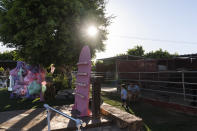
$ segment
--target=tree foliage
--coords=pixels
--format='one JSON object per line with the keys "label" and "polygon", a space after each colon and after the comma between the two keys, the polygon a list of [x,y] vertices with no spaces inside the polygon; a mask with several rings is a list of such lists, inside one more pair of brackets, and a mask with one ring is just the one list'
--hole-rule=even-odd
{"label": "tree foliage", "polygon": [[[19,52],[21,56],[23,56],[25,61],[31,64],[41,64],[45,66],[49,66],[52,63],[59,65],[64,64],[74,64],[78,59],[80,51],[84,45],[89,45],[93,57],[96,51],[96,50],[100,51],[104,50],[104,42],[107,38],[106,37],[107,33],[107,29],[106,29],[110,22],[110,17],[106,17],[105,10],[105,0],[0,0],[0,40],[5,45],[9,47],[15,47]],[[89,38],[86,34],[87,27],[91,24],[94,24],[98,29],[97,37],[93,38]]]}
{"label": "tree foliage", "polygon": [[164,58],[173,58],[171,57],[179,55],[177,54],[170,54],[168,51],[164,50],[164,52],[161,48],[158,50],[149,52],[145,54],[145,57],[150,58],[157,58],[155,59]]}
{"label": "tree foliage", "polygon": [[143,56],[147,58],[157,58],[155,59],[164,58],[171,58],[175,56],[179,56],[178,55],[177,53],[171,54],[167,51],[166,50],[162,50],[160,47],[160,49],[155,51],[151,51],[147,53],[144,53],[145,51],[142,46],[137,46],[139,45],[135,46],[133,47],[135,48],[129,49],[128,48],[127,55],[128,55]]}
{"label": "tree foliage", "polygon": [[119,53],[121,54],[117,54],[116,57],[121,56],[126,56],[128,54],[124,53]]}
{"label": "tree foliage", "polygon": [[142,46],[136,45],[138,46],[134,46],[134,48],[130,49],[128,49],[127,54],[130,55],[139,56],[143,56],[145,51]]}
{"label": "tree foliage", "polygon": [[13,60],[14,58],[12,53],[7,51],[8,52],[5,52],[1,53],[0,51],[0,60]]}
{"label": "tree foliage", "polygon": [[19,61],[23,61],[24,59],[20,56],[18,51],[16,50],[12,51],[1,52],[3,53],[0,52],[0,60],[8,60]]}

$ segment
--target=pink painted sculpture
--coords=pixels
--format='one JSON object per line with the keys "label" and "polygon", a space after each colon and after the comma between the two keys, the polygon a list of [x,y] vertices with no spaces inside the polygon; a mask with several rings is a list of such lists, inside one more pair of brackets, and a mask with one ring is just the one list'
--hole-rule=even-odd
{"label": "pink painted sculpture", "polygon": [[29,98],[35,98],[35,96],[40,96],[40,101],[44,101],[44,97],[43,96],[46,89],[45,72],[43,68],[37,67],[35,65],[35,67],[28,65],[24,62],[20,61],[17,62],[17,67],[11,70],[10,73],[10,84],[9,91],[13,91],[12,92],[10,97],[12,98],[16,97]]}
{"label": "pink painted sculpture", "polygon": [[89,103],[89,93],[90,85],[91,67],[91,59],[90,50],[88,46],[84,46],[80,54],[79,61],[77,64],[78,66],[78,70],[76,82],[75,97],[75,102],[73,108],[74,110],[78,110],[80,112],[80,116],[89,116],[90,114],[89,107],[88,109]]}

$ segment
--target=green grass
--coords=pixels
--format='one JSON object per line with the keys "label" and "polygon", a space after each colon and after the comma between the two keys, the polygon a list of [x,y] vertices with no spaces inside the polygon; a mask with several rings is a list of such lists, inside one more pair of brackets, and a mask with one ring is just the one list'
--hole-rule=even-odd
{"label": "green grass", "polygon": [[41,99],[37,98],[33,100],[19,98],[17,99],[10,99],[9,97],[10,95],[6,88],[2,88],[4,89],[0,89],[0,112],[4,111],[19,110],[23,109],[38,108],[43,108],[43,104],[47,103],[48,104],[51,106],[55,106],[66,105],[74,103],[74,100],[64,101],[66,100],[54,100],[42,102],[38,101]]}
{"label": "green grass", "polygon": [[104,102],[126,111],[137,116],[142,118],[144,122],[144,127],[146,131],[196,131],[197,129],[197,116],[193,116],[184,114],[182,113],[178,113],[174,111],[165,109],[151,105],[146,103],[140,102],[134,103],[129,106],[129,110],[125,110],[121,105],[121,103],[120,96],[119,96],[116,94],[110,93],[106,93],[102,92],[102,98]]}

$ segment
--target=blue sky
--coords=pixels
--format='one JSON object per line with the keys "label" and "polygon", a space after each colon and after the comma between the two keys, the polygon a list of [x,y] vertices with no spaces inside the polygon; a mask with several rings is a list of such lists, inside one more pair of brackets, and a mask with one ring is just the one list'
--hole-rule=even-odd
{"label": "blue sky", "polygon": [[[106,9],[107,14],[117,16],[112,20],[113,22],[108,29],[109,31],[108,40],[104,43],[106,43],[106,48],[105,52],[97,53],[97,58],[104,58],[114,56],[117,54],[124,53],[130,48],[136,45],[142,45],[147,52],[161,48],[168,51],[172,53],[184,54],[197,53],[197,0],[109,0]],[[157,41],[151,41],[151,39],[155,39],[175,41],[186,41],[186,43],[173,42]],[[147,38],[150,40],[137,39],[133,39],[133,37],[143,38]],[[7,50],[5,47],[1,47],[0,50],[1,51]]]}
{"label": "blue sky", "polygon": [[[147,52],[161,48],[168,51],[172,53],[184,54],[197,53],[197,0],[109,0],[107,7],[107,13],[112,14],[117,17],[113,21],[113,22],[109,28],[109,32],[108,39],[106,42],[106,52],[97,53],[97,58],[104,58],[108,57],[113,56],[120,53],[126,53],[127,50],[135,45],[142,45]],[[155,39],[164,40],[174,41],[176,42],[156,41],[150,41]],[[131,39],[134,37],[138,37],[139,39]],[[139,38],[145,38],[149,40],[141,39]]]}

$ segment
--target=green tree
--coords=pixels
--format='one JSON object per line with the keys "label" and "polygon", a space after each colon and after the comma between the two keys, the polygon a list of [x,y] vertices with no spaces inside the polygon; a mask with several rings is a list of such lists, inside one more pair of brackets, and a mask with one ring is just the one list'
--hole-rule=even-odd
{"label": "green tree", "polygon": [[144,52],[145,52],[142,46],[136,45],[138,46],[134,46],[134,48],[130,49],[128,49],[127,54],[129,55],[140,56],[144,56]]}
{"label": "green tree", "polygon": [[[59,65],[65,64],[72,65],[76,63],[78,59],[80,51],[84,45],[89,45],[92,55],[94,56],[96,51],[104,51],[104,42],[107,38],[107,26],[109,25],[111,17],[107,17],[105,13],[105,0],[0,0],[0,40],[5,45],[9,47],[15,47],[18,51],[21,57],[22,55],[25,61],[31,64],[41,64],[45,66],[49,66],[52,63]],[[98,30],[97,37],[93,38],[88,37],[86,31],[90,24],[94,24]]]}
{"label": "green tree", "polygon": [[12,54],[14,62],[15,61],[24,61],[24,60],[23,56],[21,56],[18,50],[15,50],[10,52]]}
{"label": "green tree", "polygon": [[0,52],[0,60],[8,60],[19,61],[23,61],[23,58],[20,56],[18,51],[16,50],[12,51],[1,52],[3,53]]}
{"label": "green tree", "polygon": [[128,54],[124,53],[119,53],[121,54],[117,54],[116,57],[121,56],[126,56]]}
{"label": "green tree", "polygon": [[0,51],[0,60],[13,60],[14,57],[13,56],[11,52],[7,51],[6,52],[2,52],[2,54]]}
{"label": "green tree", "polygon": [[158,58],[156,59],[161,58],[172,58],[173,56],[177,56],[178,54],[177,53],[173,54],[171,54],[167,51],[165,50],[164,52],[161,48],[158,50],[149,52],[145,54],[145,57],[150,58]]}

